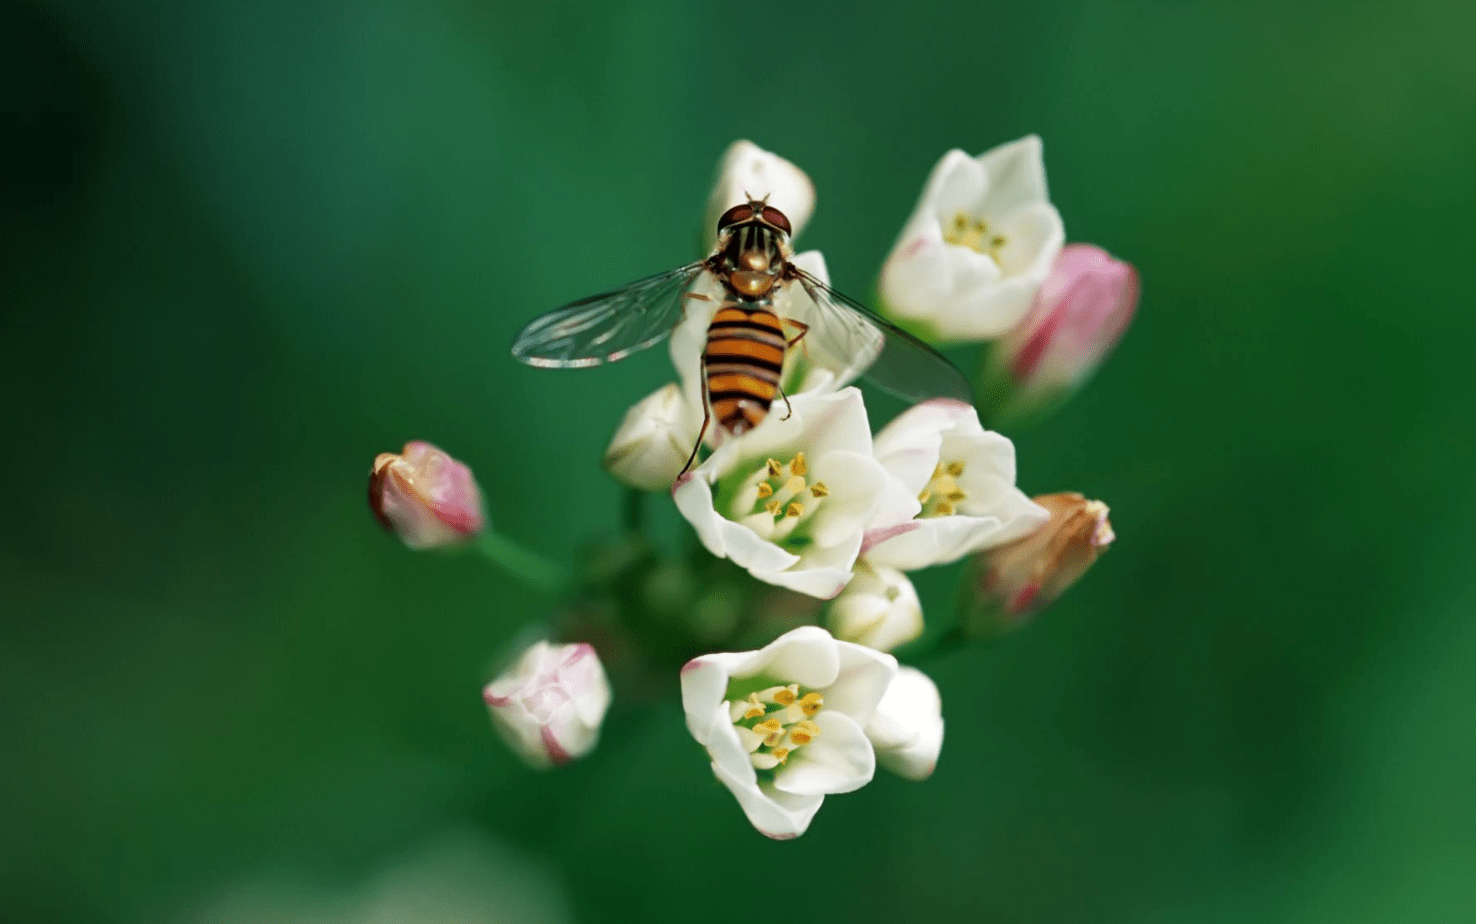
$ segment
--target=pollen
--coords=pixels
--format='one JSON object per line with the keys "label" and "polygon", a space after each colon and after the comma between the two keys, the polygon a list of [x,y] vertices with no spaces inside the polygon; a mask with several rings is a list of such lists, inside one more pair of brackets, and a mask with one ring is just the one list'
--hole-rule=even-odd
{"label": "pollen", "polygon": [[821,498],[829,495],[829,489],[821,482],[815,482],[809,489],[812,495],[816,498]]}
{"label": "pollen", "polygon": [[803,452],[798,452],[788,465],[791,474],[795,476],[802,476],[808,473],[808,466]]}
{"label": "pollen", "polygon": [[820,691],[803,689],[798,683],[769,687],[729,701],[727,705],[739,740],[748,754],[751,765],[759,771],[772,771],[785,764],[796,751],[814,742],[821,732],[819,725],[811,719],[822,711],[825,698]]}
{"label": "pollen", "polygon": [[798,517],[803,514],[804,508],[802,504],[798,502],[791,502],[786,509],[785,515],[791,517]]}
{"label": "pollen", "polygon": [[758,484],[757,489],[758,498],[762,499],[772,496],[774,492],[773,486],[766,481],[763,481]]}
{"label": "pollen", "polygon": [[770,478],[774,478],[779,477],[782,473],[783,466],[777,459],[769,458],[766,463],[768,472]]}
{"label": "pollen", "polygon": [[965,467],[963,461],[938,462],[930,479],[918,496],[919,502],[924,506],[919,516],[924,517],[953,515],[957,510],[957,505],[968,498],[968,494],[959,485],[956,479],[962,475]]}

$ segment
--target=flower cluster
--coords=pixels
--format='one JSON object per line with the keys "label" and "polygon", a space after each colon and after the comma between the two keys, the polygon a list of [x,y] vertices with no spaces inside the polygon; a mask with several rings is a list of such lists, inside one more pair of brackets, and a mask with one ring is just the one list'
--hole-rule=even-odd
{"label": "flower cluster", "polygon": [[[692,275],[669,345],[675,378],[632,406],[609,443],[603,465],[640,507],[642,492],[667,494],[705,553],[697,559],[665,560],[639,537],[639,519],[572,596],[569,614],[487,685],[483,695],[499,735],[532,767],[550,767],[592,750],[613,695],[609,675],[649,688],[678,675],[687,727],[754,827],[776,840],[802,835],[827,795],[852,791],[870,781],[878,765],[914,781],[933,774],[944,739],[939,688],[920,669],[898,663],[1015,627],[1074,583],[1113,539],[1105,505],[1069,492],[1030,497],[1018,486],[1015,444],[986,425],[1040,418],[1080,387],[1120,337],[1137,305],[1138,279],[1134,269],[1090,245],[1066,245],[1062,218],[1047,194],[1041,139],[1031,136],[974,157],[952,150],[936,165],[877,280],[881,308],[900,325],[935,342],[980,346],[979,406],[949,396],[919,401],[883,424],[858,386],[897,330],[857,315],[852,324],[865,335],[840,340],[800,278],[829,284],[822,254],[788,249],[815,208],[815,186],[795,164],[742,140],[725,152],[706,208],[708,243],[718,255],[734,244],[719,218],[747,206],[781,211],[779,257],[799,269],[762,304],[798,334],[737,322],[738,340],[772,344],[775,398],[743,426],[713,426],[718,378],[743,383],[746,366],[710,369],[710,327],[732,300],[712,271]],[[403,457],[381,456],[371,477],[371,501],[382,522],[414,549],[458,544],[484,530],[480,496],[466,469],[426,443],[411,443]],[[929,619],[908,573],[967,560],[961,604],[952,621]],[[527,571],[531,558],[504,541],[476,545],[514,574]],[[739,344],[739,359],[763,354]],[[764,253],[751,266],[770,271]]]}

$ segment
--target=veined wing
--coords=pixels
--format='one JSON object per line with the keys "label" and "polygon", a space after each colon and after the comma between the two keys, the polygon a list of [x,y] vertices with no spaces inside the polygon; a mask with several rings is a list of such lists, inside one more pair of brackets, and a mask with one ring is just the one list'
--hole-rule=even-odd
{"label": "veined wing", "polygon": [[533,366],[561,368],[593,366],[618,360],[657,343],[669,335],[683,315],[683,297],[706,264],[698,262],[642,279],[612,291],[578,300],[532,320],[516,337],[510,350],[516,359]]}
{"label": "veined wing", "polygon": [[803,288],[812,317],[795,318],[812,326],[793,350],[809,350],[816,365],[839,372],[843,381],[859,376],[904,401],[915,402],[936,398],[950,398],[972,404],[972,390],[968,379],[948,360],[930,346],[886,320],[857,301],[839,293],[804,270],[794,267],[794,284]]}

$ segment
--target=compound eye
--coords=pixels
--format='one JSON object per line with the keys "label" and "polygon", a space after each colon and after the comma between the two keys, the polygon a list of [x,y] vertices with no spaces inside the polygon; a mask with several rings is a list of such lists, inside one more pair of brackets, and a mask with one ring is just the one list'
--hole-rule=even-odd
{"label": "compound eye", "polygon": [[791,226],[789,221],[783,213],[774,207],[765,206],[762,211],[762,220],[766,223],[780,230],[787,235],[792,234]]}
{"label": "compound eye", "polygon": [[753,217],[753,208],[747,204],[740,204],[729,209],[718,219],[718,232],[722,231],[734,224],[749,220]]}

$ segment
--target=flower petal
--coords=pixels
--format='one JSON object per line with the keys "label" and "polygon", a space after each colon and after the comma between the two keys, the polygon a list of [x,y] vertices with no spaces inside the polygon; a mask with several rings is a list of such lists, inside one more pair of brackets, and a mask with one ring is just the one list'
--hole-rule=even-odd
{"label": "flower petal", "polygon": [[775,773],[773,785],[778,791],[800,795],[820,795],[855,791],[873,779],[875,767],[875,756],[872,745],[859,724],[849,716],[833,709],[827,708],[818,713],[813,720],[820,730],[814,741],[796,752],[787,764]]}

